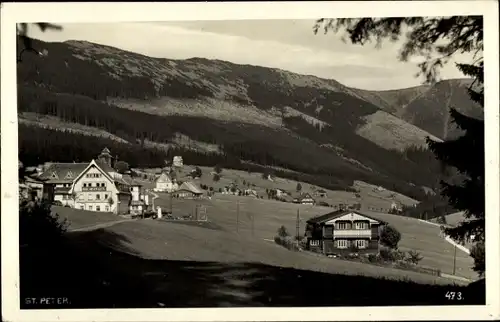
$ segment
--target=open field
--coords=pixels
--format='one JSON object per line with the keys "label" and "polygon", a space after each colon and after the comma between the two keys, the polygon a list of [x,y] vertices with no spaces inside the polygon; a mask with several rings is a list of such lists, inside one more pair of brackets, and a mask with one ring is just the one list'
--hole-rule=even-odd
{"label": "open field", "polygon": [[123,244],[131,254],[138,254],[145,259],[161,259],[206,262],[210,261],[222,263],[229,262],[252,262],[275,266],[307,270],[326,273],[332,273],[348,275],[361,275],[375,277],[383,276],[387,278],[399,280],[405,278],[422,283],[453,284],[450,280],[434,276],[407,271],[333,259],[304,252],[291,252],[271,242],[225,230],[184,225],[180,225],[162,221],[142,220],[142,221],[122,223],[113,226],[106,229],[109,233],[122,235],[129,240]]}
{"label": "open field", "polygon": [[[217,195],[211,200],[201,200],[197,201],[176,199],[172,199],[172,208],[175,215],[183,215],[194,214],[196,204],[205,206],[209,220],[229,231],[236,232],[237,222],[239,235],[252,236],[262,239],[273,239],[278,228],[282,225],[286,227],[290,234],[296,235],[296,219],[298,210],[300,218],[299,235],[304,235],[305,223],[309,218],[332,211],[332,208],[313,206],[300,205],[269,200],[256,199],[249,197],[241,197],[225,195]],[[411,218],[394,215],[364,211],[367,214],[385,221],[397,228],[403,234],[399,245],[402,250],[416,250],[425,258],[420,262],[422,266],[440,269],[445,273],[451,274],[453,270],[454,247],[439,235],[440,231],[438,226],[430,225]],[[457,249],[456,260],[456,275],[471,279],[477,279],[477,274],[471,270],[472,260],[468,255]],[[156,199],[155,204],[166,209],[170,209],[170,201],[167,194],[159,194],[160,198]],[[253,231],[251,217],[253,216]]]}
{"label": "open field", "polygon": [[92,226],[102,224],[118,221],[123,219],[118,216],[112,213],[100,212],[89,211],[60,206],[52,206],[52,212],[57,214],[62,220],[66,219],[68,224],[68,230],[81,229]]}
{"label": "open field", "polygon": [[[465,282],[415,272],[329,258],[305,252],[292,252],[265,239],[272,239],[281,220],[292,231],[295,216],[293,206],[300,208],[303,220],[329,209],[296,205],[266,200],[254,200],[252,204],[247,197],[221,196],[221,198],[196,202],[206,205],[211,223],[202,224],[183,222],[178,223],[149,219],[117,223],[104,229],[67,233],[68,242],[60,246],[50,248],[50,254],[28,249],[22,252],[23,269],[44,261],[43,269],[24,273],[21,296],[33,296],[41,292],[48,294],[64,294],[71,297],[74,307],[87,308],[177,307],[341,306],[400,305],[418,305],[457,304],[446,300],[443,294],[450,290],[471,294]],[[398,222],[395,217],[391,222],[402,231],[404,238],[401,244],[412,244],[412,228],[415,235],[434,238],[430,230],[422,233],[418,226],[409,222]],[[71,221],[83,224],[89,221],[91,212],[74,211],[65,216]],[[186,212],[194,208],[195,201],[175,200],[173,206],[175,212]],[[236,233],[233,212],[235,205],[234,198],[240,201],[240,228]],[[255,215],[255,227],[253,236],[249,219],[245,214],[250,212]],[[470,302],[460,304],[481,304],[481,296],[468,296]],[[390,222],[392,217],[384,214],[375,214]],[[346,292],[331,292],[332,289],[350,291]],[[59,207],[63,214],[69,208]],[[82,264],[92,262],[90,269]],[[430,248],[429,244],[422,244],[422,248]],[[380,290],[390,290],[381,296]],[[158,200],[165,202],[163,195]],[[94,213],[99,216],[108,214]],[[436,246],[436,240],[430,240]]]}
{"label": "open field", "polygon": [[[448,290],[470,295],[461,304],[480,304],[485,300],[480,297],[484,290],[474,291],[480,296],[473,296],[469,286],[441,278],[423,274],[336,260],[305,253],[291,252],[275,244],[225,231],[149,220],[115,224],[111,227],[88,232],[69,233],[64,244],[49,248],[49,253],[27,248],[21,254],[22,270],[21,297],[49,294],[56,296],[63,294],[71,299],[72,308],[143,308],[166,307],[235,307],[336,306],[413,305],[454,305],[443,296]],[[47,264],[34,271],[26,269],[42,262]]]}

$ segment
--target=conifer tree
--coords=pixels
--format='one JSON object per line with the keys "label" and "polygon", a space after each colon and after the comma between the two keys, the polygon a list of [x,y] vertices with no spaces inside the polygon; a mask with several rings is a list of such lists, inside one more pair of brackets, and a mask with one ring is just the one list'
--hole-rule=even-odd
{"label": "conifer tree", "polygon": [[[464,212],[465,220],[452,228],[445,228],[444,232],[452,238],[461,242],[467,241],[474,235],[474,247],[470,255],[475,259],[474,268],[480,275],[484,275],[485,261],[484,247],[485,235],[485,183],[484,178],[485,174],[484,141],[484,121],[472,118],[462,114],[451,108],[450,115],[455,124],[464,132],[462,136],[442,142],[438,142],[428,138],[427,140],[429,148],[433,151],[437,158],[446,164],[455,168],[466,177],[461,184],[452,184],[448,182],[442,181],[442,194],[446,196],[452,206],[456,209]],[[466,75],[475,79],[473,85],[468,89],[471,99],[484,107],[483,67],[482,63],[477,66],[466,64],[457,64],[458,68]]]}
{"label": "conifer tree", "polygon": [[[468,90],[471,99],[484,108],[483,65],[483,16],[453,16],[451,17],[368,18],[318,19],[313,28],[315,33],[322,29],[326,33],[330,31],[336,33],[343,31],[351,43],[363,45],[373,40],[379,47],[384,40],[396,41],[403,40],[398,57],[400,61],[408,61],[411,56],[423,57],[424,61],[418,64],[420,71],[418,75],[424,75],[426,83],[432,84],[438,81],[440,69],[456,54],[470,53],[474,54],[474,60],[469,64],[457,64],[457,68],[465,75],[475,80]],[[485,270],[484,233],[485,226],[484,145],[484,121],[469,117],[452,108],[450,112],[451,118],[464,135],[438,143],[427,138],[429,148],[446,168],[453,168],[467,177],[459,183],[442,182],[442,194],[455,209],[463,211],[467,220],[452,228],[446,228],[445,233],[459,241],[464,241],[474,236],[474,246],[470,254],[475,259],[474,269],[482,276]]]}

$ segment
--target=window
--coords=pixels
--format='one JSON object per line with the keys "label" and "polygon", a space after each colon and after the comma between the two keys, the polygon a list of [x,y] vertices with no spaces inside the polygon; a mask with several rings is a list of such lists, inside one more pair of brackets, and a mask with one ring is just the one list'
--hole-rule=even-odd
{"label": "window", "polygon": [[355,222],[355,229],[363,230],[365,229],[369,229],[369,224],[367,222],[359,221],[360,222]]}
{"label": "window", "polygon": [[99,178],[103,175],[99,173],[89,173],[85,175],[87,176],[85,177],[90,178]]}
{"label": "window", "polygon": [[100,194],[96,194],[96,200],[100,200]]}
{"label": "window", "polygon": [[90,211],[94,210],[93,209],[92,205],[88,205],[88,210]]}
{"label": "window", "polygon": [[356,247],[361,249],[364,248],[368,247],[368,241],[366,240],[356,240],[355,243]]}
{"label": "window", "polygon": [[80,209],[84,210],[84,205],[80,205]]}
{"label": "window", "polygon": [[69,173],[68,171],[65,177],[67,179],[72,179],[73,178],[73,174],[70,170]]}
{"label": "window", "polygon": [[93,200],[93,198],[92,194],[89,194],[88,196],[88,200]]}
{"label": "window", "polygon": [[105,194],[104,197],[104,199],[108,199],[108,194]]}
{"label": "window", "polygon": [[51,177],[57,179],[58,177],[57,173],[55,172],[53,172],[51,176],[53,176]]}
{"label": "window", "polygon": [[310,242],[310,246],[319,246],[320,242],[319,240],[311,240]]}
{"label": "window", "polygon": [[105,206],[105,211],[108,212],[109,212],[109,206]]}
{"label": "window", "polygon": [[349,223],[345,222],[339,222],[335,225],[336,227],[334,228],[341,230],[345,229],[349,229]]}
{"label": "window", "polygon": [[83,187],[86,188],[87,187],[87,183],[83,183]]}
{"label": "window", "polygon": [[96,211],[100,211],[100,206],[96,206]]}
{"label": "window", "polygon": [[349,246],[349,241],[347,240],[337,240],[337,248],[348,248]]}

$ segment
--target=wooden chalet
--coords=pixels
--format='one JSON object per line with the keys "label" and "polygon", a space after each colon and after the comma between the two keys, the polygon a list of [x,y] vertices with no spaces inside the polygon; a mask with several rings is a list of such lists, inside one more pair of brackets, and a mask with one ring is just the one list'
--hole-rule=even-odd
{"label": "wooden chalet", "polygon": [[307,222],[305,234],[307,238],[307,249],[329,255],[337,255],[349,253],[378,253],[380,229],[385,224],[385,222],[354,210],[339,210],[309,219]]}

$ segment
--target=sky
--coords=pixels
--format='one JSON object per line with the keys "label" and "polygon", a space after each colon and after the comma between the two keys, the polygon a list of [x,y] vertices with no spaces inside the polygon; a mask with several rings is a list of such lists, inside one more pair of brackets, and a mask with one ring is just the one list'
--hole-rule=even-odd
{"label": "sky", "polygon": [[[84,40],[135,52],[154,57],[177,59],[185,59],[195,57],[224,60],[240,64],[246,64],[283,69],[301,74],[313,75],[324,78],[332,78],[347,86],[370,90],[383,90],[403,88],[420,85],[423,79],[415,77],[418,68],[415,61],[404,63],[397,60],[398,51],[402,42],[387,42],[378,50],[372,43],[361,46],[343,42],[340,34],[318,32],[316,36],[313,31],[314,20],[225,20],[221,21],[133,22],[122,23],[62,24],[63,31],[47,31],[43,33],[36,28],[29,30],[29,37],[50,41]],[[440,73],[444,79],[464,77],[452,64],[447,64]]]}

